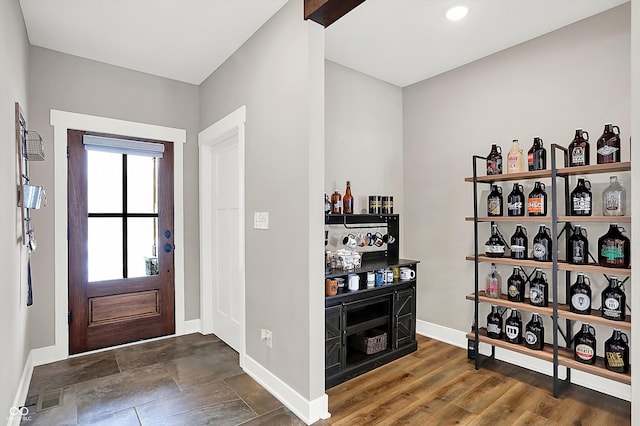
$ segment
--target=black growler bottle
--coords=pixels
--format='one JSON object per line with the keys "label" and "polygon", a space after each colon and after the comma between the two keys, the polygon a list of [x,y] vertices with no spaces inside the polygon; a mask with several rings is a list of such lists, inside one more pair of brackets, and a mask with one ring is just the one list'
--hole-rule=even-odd
{"label": "black growler bottle", "polygon": [[523,331],[523,326],[520,314],[516,309],[512,309],[511,314],[505,321],[505,339],[508,343],[521,344],[523,339],[522,337]]}
{"label": "black growler bottle", "polygon": [[525,328],[525,338],[526,346],[531,349],[536,350],[543,350],[544,346],[544,328],[541,317],[537,313],[533,313],[531,320],[527,324]]}
{"label": "black growler bottle", "polygon": [[527,210],[529,216],[547,216],[547,196],[544,183],[536,181],[533,189],[530,193],[528,197]]}
{"label": "black growler bottle", "polygon": [[573,216],[592,216],[592,198],[591,185],[589,181],[583,178],[578,178],[578,182],[575,189],[570,193],[570,214]]}
{"label": "black growler bottle", "polygon": [[630,240],[621,233],[625,232],[624,228],[619,227],[617,223],[611,223],[608,232],[598,239],[598,263],[602,266],[616,268],[628,268],[630,261]]}
{"label": "black growler bottle", "polygon": [[591,314],[591,307],[592,293],[590,285],[590,280],[581,273],[577,274],[576,282],[570,286],[570,311],[579,314]]}
{"label": "black growler bottle", "polygon": [[511,276],[507,279],[507,296],[509,301],[514,302],[525,302],[525,293],[526,277],[523,272],[521,268],[517,266],[513,268],[513,272]]}
{"label": "black growler bottle", "polygon": [[486,163],[487,175],[497,175],[502,174],[502,154],[501,147],[496,144],[492,144],[491,150],[489,154],[486,158]]}
{"label": "black growler bottle", "polygon": [[586,364],[595,364],[596,360],[596,333],[594,327],[584,322],[580,331],[574,336],[574,359],[579,362]]}
{"label": "black growler bottle", "polygon": [[524,216],[526,211],[525,200],[525,195],[523,191],[523,186],[517,183],[514,183],[513,190],[508,194],[507,201],[507,212],[508,216]]}
{"label": "black growler bottle", "polygon": [[552,261],[552,254],[553,246],[552,239],[550,233],[552,231],[543,224],[539,226],[539,231],[535,236],[533,240],[533,250],[532,252],[534,260],[548,262]]}
{"label": "black growler bottle", "polygon": [[628,373],[629,369],[629,352],[628,339],[627,335],[618,330],[614,329],[611,338],[606,341],[604,347],[604,351],[605,365],[607,369],[619,373]]}
{"label": "black growler bottle", "polygon": [[543,142],[541,138],[537,137],[534,137],[533,144],[531,148],[528,152],[528,171],[546,170],[546,150],[543,146]]}
{"label": "black growler bottle", "polygon": [[620,162],[620,131],[618,127],[609,123],[605,124],[603,133],[597,141],[597,164],[613,163]]}
{"label": "black growler bottle", "polygon": [[491,229],[491,235],[489,239],[485,244],[485,252],[488,257],[501,257],[505,256],[506,246],[505,242],[499,232],[496,224],[494,222]]}
{"label": "black growler bottle", "polygon": [[487,317],[487,336],[491,338],[498,339],[503,339],[503,323],[502,316],[498,312],[497,305],[491,305],[491,313]]}
{"label": "black growler bottle", "polygon": [[609,286],[604,289],[601,294],[601,307],[602,317],[612,320],[619,321],[624,321],[626,318],[626,297],[622,283],[618,281],[617,277],[613,276],[609,276]]}
{"label": "black growler bottle", "polygon": [[529,291],[530,304],[534,306],[547,307],[548,305],[548,283],[546,278],[546,274],[538,268],[536,268],[534,275],[530,283],[530,293]]}
{"label": "black growler bottle", "polygon": [[587,264],[589,255],[589,247],[587,234],[586,230],[579,225],[575,225],[572,234],[567,241],[567,262],[573,264]]}
{"label": "black growler bottle", "polygon": [[502,188],[497,185],[493,184],[491,186],[491,191],[488,196],[487,201],[487,212],[488,216],[503,216],[503,201]]}
{"label": "black growler bottle", "polygon": [[[475,337],[472,339],[467,339],[468,341],[468,359],[475,359],[476,357],[476,344]],[[473,333],[475,333],[475,322],[476,321],[472,322],[471,331]]]}
{"label": "black growler bottle", "polygon": [[511,237],[510,242],[511,258],[516,259],[528,259],[528,239],[526,229],[521,224],[517,224],[516,229],[514,233]]}
{"label": "black growler bottle", "polygon": [[590,156],[589,143],[588,144],[589,134],[581,129],[576,129],[574,138],[568,148],[568,155],[569,167],[580,166],[585,166],[590,164],[589,160]]}

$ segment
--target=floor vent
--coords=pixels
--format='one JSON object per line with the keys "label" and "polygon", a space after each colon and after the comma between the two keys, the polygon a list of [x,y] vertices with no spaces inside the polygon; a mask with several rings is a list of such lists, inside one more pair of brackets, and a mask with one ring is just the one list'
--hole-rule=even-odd
{"label": "floor vent", "polygon": [[36,412],[42,411],[56,407],[62,406],[63,402],[63,389],[56,389],[58,390],[49,391],[39,394],[36,408]]}

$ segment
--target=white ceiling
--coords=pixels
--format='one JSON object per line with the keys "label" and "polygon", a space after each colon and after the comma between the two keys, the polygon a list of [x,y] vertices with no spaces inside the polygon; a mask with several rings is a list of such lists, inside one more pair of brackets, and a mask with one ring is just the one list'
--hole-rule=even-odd
{"label": "white ceiling", "polygon": [[[417,82],[541,35],[623,3],[629,0],[367,0],[347,15],[326,29],[325,57],[330,60],[401,87]],[[219,66],[263,24],[285,4],[288,0],[20,0],[30,42],[34,45],[106,63],[198,85]],[[449,22],[443,17],[447,8],[457,4],[467,5],[471,11],[463,21]]]}

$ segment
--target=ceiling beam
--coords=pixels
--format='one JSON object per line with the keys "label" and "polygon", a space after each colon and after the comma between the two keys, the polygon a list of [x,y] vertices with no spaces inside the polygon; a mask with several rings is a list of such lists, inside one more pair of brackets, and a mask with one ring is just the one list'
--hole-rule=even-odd
{"label": "ceiling beam", "polygon": [[366,0],[304,0],[304,20],[310,19],[322,25],[326,28],[365,1]]}

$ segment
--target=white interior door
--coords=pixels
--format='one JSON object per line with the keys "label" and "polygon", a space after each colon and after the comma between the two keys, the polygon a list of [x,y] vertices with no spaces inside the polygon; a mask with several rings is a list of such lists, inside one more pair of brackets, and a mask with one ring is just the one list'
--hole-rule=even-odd
{"label": "white interior door", "polygon": [[212,332],[241,354],[241,360],[244,353],[244,327],[245,323],[244,300],[244,164],[244,133],[243,120],[238,124],[229,121],[227,117],[199,134],[200,155],[200,184],[201,310],[202,332],[207,333]]}

